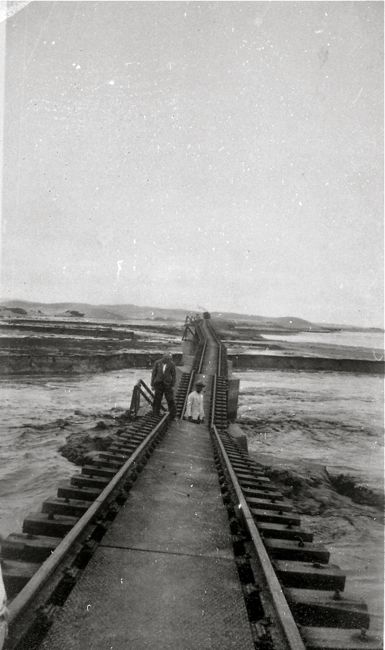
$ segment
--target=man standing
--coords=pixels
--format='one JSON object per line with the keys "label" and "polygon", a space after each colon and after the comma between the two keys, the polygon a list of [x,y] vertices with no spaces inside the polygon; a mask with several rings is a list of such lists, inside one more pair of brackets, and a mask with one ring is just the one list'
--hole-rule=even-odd
{"label": "man standing", "polygon": [[175,384],[176,376],[175,364],[173,362],[171,353],[166,353],[163,358],[155,362],[152,372],[151,385],[155,393],[153,405],[153,413],[155,416],[159,416],[162,399],[164,394],[168,405],[170,420],[176,419],[176,407],[174,399],[174,393],[173,389]]}
{"label": "man standing", "polygon": [[195,385],[196,390],[190,393],[188,397],[186,412],[185,416],[189,419],[187,420],[197,423],[203,422],[204,418],[203,395],[202,391],[204,386],[204,381],[198,380]]}

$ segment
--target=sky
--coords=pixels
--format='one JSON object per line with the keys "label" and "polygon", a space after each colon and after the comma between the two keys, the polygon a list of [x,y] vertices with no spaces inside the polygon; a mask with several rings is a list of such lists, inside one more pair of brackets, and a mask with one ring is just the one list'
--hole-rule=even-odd
{"label": "sky", "polygon": [[1,298],[50,302],[129,303],[162,307],[201,308],[273,316],[297,316],[315,321],[377,326],[383,322],[383,3],[377,2],[31,2],[2,22],[3,100]]}

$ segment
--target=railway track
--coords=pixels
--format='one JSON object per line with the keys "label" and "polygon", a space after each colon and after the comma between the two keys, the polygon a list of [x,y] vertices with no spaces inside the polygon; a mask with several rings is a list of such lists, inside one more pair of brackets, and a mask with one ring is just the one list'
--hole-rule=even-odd
{"label": "railway track", "polygon": [[301,527],[299,516],[293,510],[293,505],[274,487],[261,466],[250,458],[227,433],[227,372],[224,347],[218,340],[211,325],[210,334],[218,345],[217,370],[213,384],[211,399],[210,430],[223,498],[228,510],[231,531],[234,535],[234,551],[256,648],[303,650],[357,650],[361,648],[382,648],[382,640],[368,633],[370,619],[365,602],[344,595],[346,577],[339,567],[329,563],[330,554],[324,546],[313,542],[313,535]]}
{"label": "railway track", "polygon": [[[329,562],[329,553],[324,547],[313,542],[312,534],[302,529],[298,516],[265,474],[262,466],[251,460],[228,434],[227,401],[227,354],[210,321],[205,320],[195,323],[197,349],[191,371],[181,376],[176,397],[178,418],[183,418],[187,399],[197,375],[205,374],[210,401],[209,430],[224,503],[227,509],[235,559],[251,627],[255,647],[265,650],[321,650],[353,650],[361,648],[376,650],[382,647],[380,640],[369,634],[369,616],[365,604],[344,596],[345,576],[339,568]],[[1,546],[2,570],[10,602],[9,636],[5,646],[6,650],[34,649],[50,626],[58,609],[62,607],[106,531],[125,501],[138,473],[142,471],[155,446],[167,431],[168,415],[156,418],[149,414],[127,426],[115,439],[107,452],[102,452],[67,483],[59,486],[56,498],[45,500],[40,513],[33,513],[24,519],[23,532],[10,535]]]}

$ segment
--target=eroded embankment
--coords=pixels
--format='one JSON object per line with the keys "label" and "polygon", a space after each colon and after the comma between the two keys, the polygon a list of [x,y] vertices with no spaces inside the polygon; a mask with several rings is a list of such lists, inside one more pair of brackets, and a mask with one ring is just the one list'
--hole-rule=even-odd
{"label": "eroded embankment", "polygon": [[[114,351],[81,353],[81,351],[69,351],[67,355],[62,352],[38,351],[32,349],[22,354],[18,354],[11,351],[1,356],[0,375],[6,375],[73,374],[104,372],[129,368],[150,368],[162,353],[162,349],[145,351],[119,352]],[[232,362],[234,371],[275,369],[280,370],[335,371],[371,374],[384,374],[385,368],[383,361],[356,359],[347,359],[268,355],[229,355],[228,359]],[[181,353],[175,353],[174,358],[177,365],[182,364],[182,357]]]}
{"label": "eroded embankment", "polygon": [[59,452],[68,460],[79,466],[86,464],[91,458],[99,452],[108,450],[114,440],[114,436],[124,431],[121,427],[131,421],[128,411],[126,411],[118,415],[109,413],[105,413],[103,419],[99,419],[94,426],[93,429],[82,432],[71,433],[67,435],[65,444],[59,448]]}
{"label": "eroded embankment", "polygon": [[[103,353],[88,354],[72,353],[67,355],[47,354],[6,355],[1,358],[0,369],[0,375],[34,375],[81,374],[105,372],[130,368],[151,368],[156,360],[161,356],[162,350],[147,352],[128,352],[101,354]],[[175,364],[181,364],[182,354],[174,354]]]}
{"label": "eroded embankment", "polygon": [[286,370],[330,371],[336,371],[375,374],[384,374],[385,370],[385,364],[383,360],[371,360],[361,359],[316,357],[312,356],[292,356],[245,354],[233,355],[229,354],[228,359],[232,362],[234,371],[249,370],[273,369]]}
{"label": "eroded embankment", "polygon": [[361,484],[358,479],[350,475],[340,474],[334,475],[328,472],[326,467],[312,463],[298,461],[289,463],[279,463],[270,455],[255,453],[251,454],[261,463],[266,466],[266,474],[279,486],[282,493],[292,501],[299,513],[314,516],[329,516],[338,512],[340,516],[345,517],[347,521],[351,521],[354,516],[364,514],[369,517],[382,518],[384,509],[384,496],[380,490],[377,492]]}

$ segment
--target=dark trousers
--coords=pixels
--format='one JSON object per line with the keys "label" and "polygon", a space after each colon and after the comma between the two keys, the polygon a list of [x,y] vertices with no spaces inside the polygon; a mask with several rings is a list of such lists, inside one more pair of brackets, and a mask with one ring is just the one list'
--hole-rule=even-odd
{"label": "dark trousers", "polygon": [[166,399],[168,406],[170,417],[172,419],[176,417],[176,407],[174,399],[174,392],[172,387],[168,386],[162,382],[158,382],[154,384],[154,391],[153,414],[158,416],[160,413],[160,409],[163,396],[164,395]]}

